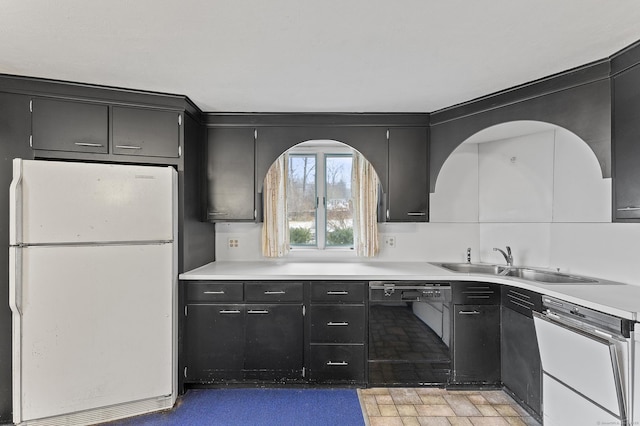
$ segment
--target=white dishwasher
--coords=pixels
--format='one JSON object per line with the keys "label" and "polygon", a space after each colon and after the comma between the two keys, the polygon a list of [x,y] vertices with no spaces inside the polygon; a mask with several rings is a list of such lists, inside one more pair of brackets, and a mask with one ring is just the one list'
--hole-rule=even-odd
{"label": "white dishwasher", "polygon": [[545,309],[542,313],[533,313],[543,372],[543,418],[545,426],[628,424],[630,417],[631,373],[630,363],[632,346],[630,336],[631,322],[617,317],[547,296],[543,296],[543,305]]}

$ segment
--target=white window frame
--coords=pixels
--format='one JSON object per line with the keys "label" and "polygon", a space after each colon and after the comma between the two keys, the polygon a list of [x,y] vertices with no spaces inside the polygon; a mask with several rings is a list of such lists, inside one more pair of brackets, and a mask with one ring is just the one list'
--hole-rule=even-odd
{"label": "white window frame", "polygon": [[316,161],[315,187],[316,187],[316,246],[296,245],[290,245],[290,254],[303,253],[320,255],[321,252],[325,253],[332,252],[351,252],[355,257],[355,252],[352,246],[326,246],[326,239],[327,228],[326,215],[326,155],[354,155],[354,150],[348,146],[339,142],[319,140],[317,141],[309,141],[291,148],[287,153],[290,155],[315,155]]}

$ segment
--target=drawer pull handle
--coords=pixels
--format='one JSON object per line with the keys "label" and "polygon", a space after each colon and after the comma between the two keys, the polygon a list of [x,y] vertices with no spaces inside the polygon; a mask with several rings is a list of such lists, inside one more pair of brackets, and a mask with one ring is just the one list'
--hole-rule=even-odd
{"label": "drawer pull handle", "polygon": [[219,313],[222,314],[240,314],[240,310],[220,310]]}
{"label": "drawer pull handle", "polygon": [[462,315],[479,315],[480,313],[479,311],[475,310],[471,311],[459,311],[459,314]]}
{"label": "drawer pull handle", "polygon": [[269,311],[267,310],[248,310],[247,313],[250,314],[269,314]]}
{"label": "drawer pull handle", "polygon": [[408,211],[407,216],[426,216],[426,213],[424,212],[409,212]]}
{"label": "drawer pull handle", "polygon": [[350,293],[347,291],[327,291],[326,295],[347,295]]}
{"label": "drawer pull handle", "polygon": [[348,366],[348,362],[344,361],[340,361],[336,362],[332,361],[329,361],[325,364],[328,366]]}
{"label": "drawer pull handle", "polygon": [[629,207],[619,208],[618,207],[617,211],[636,211],[640,210],[640,207],[628,206]]}
{"label": "drawer pull handle", "polygon": [[214,294],[218,295],[221,294],[225,294],[225,291],[221,290],[222,291],[204,291],[204,294]]}
{"label": "drawer pull handle", "polygon": [[79,146],[88,147],[103,147],[103,144],[96,143],[80,142],[75,142],[75,145]]}
{"label": "drawer pull handle", "polygon": [[347,322],[327,322],[327,326],[347,326],[350,324]]}
{"label": "drawer pull handle", "polygon": [[267,295],[285,294],[286,292],[282,290],[277,290],[279,291],[264,291],[264,294]]}
{"label": "drawer pull handle", "polygon": [[117,145],[114,147],[121,149],[137,150],[141,150],[143,148],[139,146],[129,145]]}

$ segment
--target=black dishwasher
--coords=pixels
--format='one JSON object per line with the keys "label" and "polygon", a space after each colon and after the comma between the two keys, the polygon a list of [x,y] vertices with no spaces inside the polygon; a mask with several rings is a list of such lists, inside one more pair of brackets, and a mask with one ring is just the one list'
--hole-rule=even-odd
{"label": "black dishwasher", "polygon": [[450,322],[449,315],[451,300],[451,288],[449,283],[403,282],[369,282],[369,308],[368,361],[368,381],[370,386],[421,386],[444,385],[449,382],[451,366],[451,357],[449,348],[450,334]]}

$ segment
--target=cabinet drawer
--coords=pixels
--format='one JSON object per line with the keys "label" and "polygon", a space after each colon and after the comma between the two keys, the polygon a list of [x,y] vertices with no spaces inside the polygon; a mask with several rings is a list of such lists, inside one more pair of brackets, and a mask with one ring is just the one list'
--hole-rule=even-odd
{"label": "cabinet drawer", "polygon": [[541,312],[542,310],[542,303],[541,294],[528,290],[519,288],[504,286],[502,293],[502,302],[504,307],[515,311],[531,318],[532,318],[532,311]]}
{"label": "cabinet drawer", "polygon": [[33,99],[32,126],[32,145],[33,149],[95,153],[108,153],[108,107],[104,105],[48,99]]}
{"label": "cabinet drawer", "polygon": [[243,282],[190,282],[186,284],[186,302],[241,302],[243,299]]}
{"label": "cabinet drawer", "polygon": [[459,282],[452,285],[452,295],[453,303],[458,304],[500,304],[501,296],[500,289],[500,285],[491,283],[471,282],[465,283]]}
{"label": "cabinet drawer", "polygon": [[250,283],[246,283],[245,286],[246,302],[289,302],[302,301],[303,297],[303,286],[301,282],[254,282]]}
{"label": "cabinet drawer", "polygon": [[323,302],[338,303],[345,302],[352,303],[357,302],[364,303],[365,286],[364,282],[313,282],[311,285],[311,302]]}
{"label": "cabinet drawer", "polygon": [[313,381],[338,382],[364,382],[365,365],[364,354],[364,345],[311,345],[310,352],[309,375],[309,379]]}
{"label": "cabinet drawer", "polygon": [[179,158],[180,128],[180,114],[177,112],[125,107],[113,107],[112,116],[113,154],[119,154],[141,156],[166,157]]}
{"label": "cabinet drawer", "polygon": [[318,343],[364,343],[364,337],[365,311],[364,306],[347,306],[311,305],[310,310],[310,315],[311,327],[310,334],[311,342]]}

